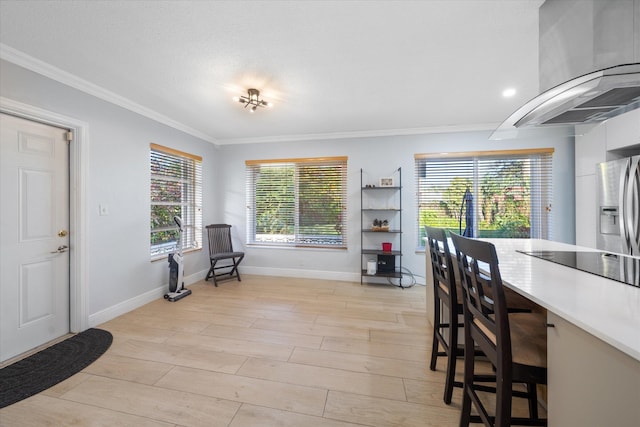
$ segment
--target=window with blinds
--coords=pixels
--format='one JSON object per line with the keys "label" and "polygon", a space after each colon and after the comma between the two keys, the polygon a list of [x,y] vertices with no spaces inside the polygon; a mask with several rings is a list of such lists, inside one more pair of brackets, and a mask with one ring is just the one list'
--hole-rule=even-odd
{"label": "window with blinds", "polygon": [[417,197],[417,233],[419,245],[424,248],[425,225],[442,228],[470,237],[487,238],[551,238],[550,224],[551,220],[552,159],[553,149],[539,149],[440,154],[415,154],[415,162]]}
{"label": "window with blinds", "polygon": [[174,216],[179,216],[183,222],[182,245],[183,250],[201,249],[202,245],[202,158],[194,155],[151,143],[150,150],[150,217],[151,221],[150,240],[150,252],[151,258],[159,258],[177,249],[178,227],[174,220]]}
{"label": "window with blinds", "polygon": [[346,248],[347,244],[346,209],[347,199],[346,195],[347,157],[333,157],[331,158],[320,158],[246,161],[247,227],[247,240],[249,244],[341,248]]}

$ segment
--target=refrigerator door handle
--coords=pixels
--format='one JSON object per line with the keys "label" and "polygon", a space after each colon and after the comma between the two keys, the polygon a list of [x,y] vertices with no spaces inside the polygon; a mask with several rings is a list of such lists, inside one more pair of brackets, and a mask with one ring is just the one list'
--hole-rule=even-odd
{"label": "refrigerator door handle", "polygon": [[626,208],[625,217],[630,249],[629,254],[636,256],[640,256],[640,226],[639,222],[640,218],[640,214],[639,210],[640,206],[640,169],[639,171],[640,156],[636,156],[631,159],[628,177],[626,193]]}
{"label": "refrigerator door handle", "polygon": [[622,253],[626,254],[630,253],[630,243],[629,234],[627,226],[628,225],[627,216],[627,204],[626,206],[627,199],[626,195],[628,190],[630,162],[627,162],[620,174],[620,184],[618,196],[619,200],[619,218],[620,238],[622,245]]}

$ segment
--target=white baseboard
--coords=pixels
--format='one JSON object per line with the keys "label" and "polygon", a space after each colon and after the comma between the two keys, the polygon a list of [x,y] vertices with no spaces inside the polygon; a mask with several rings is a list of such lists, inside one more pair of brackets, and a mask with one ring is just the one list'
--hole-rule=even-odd
{"label": "white baseboard", "polygon": [[[190,285],[198,282],[204,279],[209,269],[205,269],[193,274],[186,276],[184,279],[185,286],[189,286]],[[168,283],[167,286],[168,288]]]}
{"label": "white baseboard", "polygon": [[288,277],[309,278],[341,281],[360,282],[360,276],[358,273],[338,272],[319,270],[288,269],[280,268],[257,267],[245,266],[240,269],[241,274]]}
{"label": "white baseboard", "polygon": [[[317,279],[341,281],[360,282],[361,277],[359,273],[343,272],[339,272],[320,270],[287,269],[263,267],[245,266],[241,268],[241,274],[261,275],[266,276],[296,277],[301,278],[313,278]],[[422,276],[414,276],[415,284],[421,285],[425,285],[425,278]],[[410,274],[405,273],[408,278]],[[405,280],[403,277],[403,284],[405,284]]]}
{"label": "white baseboard", "polygon": [[[89,327],[94,327],[131,311],[157,299],[162,299],[168,291],[169,286],[168,283],[125,301],[119,303],[95,313],[89,315]],[[185,287],[204,279],[207,270],[202,271],[184,277]]]}
{"label": "white baseboard", "polygon": [[[292,277],[354,282],[360,282],[360,274],[347,272],[338,272],[319,270],[308,270],[245,266],[241,268],[241,274],[283,277]],[[163,298],[168,289],[168,283],[135,297],[102,310],[89,316],[89,327],[93,327],[106,322],[135,309],[155,300]],[[184,277],[185,287],[204,280],[208,270],[204,270]],[[420,278],[416,277],[418,284],[424,284],[424,278]]]}
{"label": "white baseboard", "polygon": [[159,287],[140,295],[107,308],[95,313],[89,315],[89,327],[94,327],[113,319],[159,298],[163,298],[163,296],[167,291],[169,285]]}

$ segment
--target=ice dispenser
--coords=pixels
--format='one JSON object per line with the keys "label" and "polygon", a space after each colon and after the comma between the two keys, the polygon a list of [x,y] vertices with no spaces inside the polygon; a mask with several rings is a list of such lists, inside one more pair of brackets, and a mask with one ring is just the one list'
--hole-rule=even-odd
{"label": "ice dispenser", "polygon": [[620,233],[618,210],[618,206],[600,206],[599,225],[600,233],[602,234],[619,235]]}

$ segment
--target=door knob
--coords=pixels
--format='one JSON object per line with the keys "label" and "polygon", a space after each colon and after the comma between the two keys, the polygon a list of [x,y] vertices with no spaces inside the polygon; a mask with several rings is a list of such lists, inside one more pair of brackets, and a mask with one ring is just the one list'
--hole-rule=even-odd
{"label": "door knob", "polygon": [[67,230],[62,229],[58,231],[57,235],[60,237],[66,237],[68,234]]}
{"label": "door knob", "polygon": [[56,251],[52,251],[51,253],[63,253],[68,251],[68,246],[64,245],[62,245],[58,247]]}

